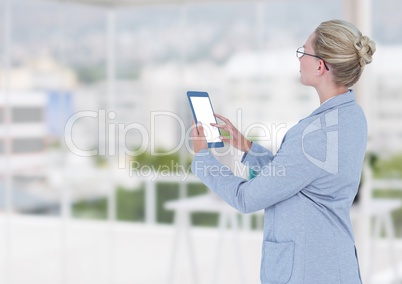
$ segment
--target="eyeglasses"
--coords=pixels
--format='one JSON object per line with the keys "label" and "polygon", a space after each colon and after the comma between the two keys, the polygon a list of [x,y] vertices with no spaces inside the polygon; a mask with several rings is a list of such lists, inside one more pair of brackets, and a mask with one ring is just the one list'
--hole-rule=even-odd
{"label": "eyeglasses", "polygon": [[296,54],[297,58],[300,58],[304,56],[305,55],[314,57],[319,59],[322,60],[327,71],[329,71],[329,69],[325,61],[320,57],[312,54],[306,53],[304,51],[304,47],[300,47],[296,50]]}

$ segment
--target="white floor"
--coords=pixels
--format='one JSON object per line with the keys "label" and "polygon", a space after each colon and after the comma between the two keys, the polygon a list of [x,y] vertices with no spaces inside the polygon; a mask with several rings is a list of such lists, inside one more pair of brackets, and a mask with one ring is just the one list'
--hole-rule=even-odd
{"label": "white floor", "polygon": [[[159,284],[168,283],[172,261],[173,243],[176,232],[174,226],[149,226],[141,224],[74,221],[64,222],[60,219],[16,216],[9,219],[0,216],[0,284],[7,284],[128,284]],[[214,229],[192,228],[191,237],[195,257],[196,275],[194,282],[186,235],[181,234],[178,247],[175,251],[176,259],[172,283],[177,284],[214,284],[215,263],[217,259],[218,231]],[[259,283],[259,277],[261,242],[261,232],[241,232],[240,237],[243,270],[246,284]],[[239,284],[239,259],[235,253],[233,235],[226,232],[221,250],[220,269],[217,273],[216,284]],[[376,256],[376,266],[372,284],[393,284],[393,271],[387,262],[385,244],[384,248],[380,247]],[[402,262],[402,246],[398,243],[398,260]],[[400,263],[398,272],[402,272],[402,263]]]}
{"label": "white floor", "polygon": [[[116,283],[144,284],[167,283],[172,261],[173,243],[175,235],[174,226],[148,226],[141,224],[118,223],[113,225],[103,222],[91,222],[75,221],[64,223],[59,219],[27,217],[15,217],[10,221],[6,221],[0,217],[0,284],[11,284],[68,284],[87,284]],[[212,283],[218,231],[213,229],[193,228],[191,234],[196,266],[197,283]],[[261,234],[258,232],[241,234],[240,239],[244,260],[243,264],[247,283],[258,283],[259,278],[260,244]],[[230,234],[226,234],[222,255],[221,269],[218,275],[218,283],[237,283],[237,265],[236,258],[233,252],[234,240]],[[177,260],[172,283],[193,283],[193,278],[187,242],[184,234],[180,234],[180,240],[176,255]]]}

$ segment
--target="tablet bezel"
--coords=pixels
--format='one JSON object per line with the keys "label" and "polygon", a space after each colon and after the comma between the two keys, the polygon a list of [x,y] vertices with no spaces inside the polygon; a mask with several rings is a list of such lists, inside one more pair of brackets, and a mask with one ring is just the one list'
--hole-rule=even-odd
{"label": "tablet bezel", "polygon": [[[188,91],[187,94],[188,100],[190,104],[191,109],[195,123],[197,124],[198,122],[193,106],[191,99],[191,97],[204,97],[208,98],[211,108],[213,113],[215,113],[213,108],[211,100],[208,93],[207,92],[195,91]],[[208,148],[219,148],[224,146],[223,140],[218,142],[208,142]],[[221,136],[221,134],[220,129],[218,127],[218,131]],[[214,118],[216,124],[217,122],[217,121],[215,117]]]}

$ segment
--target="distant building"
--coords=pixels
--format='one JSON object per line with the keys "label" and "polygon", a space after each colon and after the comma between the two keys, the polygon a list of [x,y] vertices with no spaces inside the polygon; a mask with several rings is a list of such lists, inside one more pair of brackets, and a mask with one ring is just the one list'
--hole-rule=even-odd
{"label": "distant building", "polygon": [[[12,199],[14,210],[34,211],[40,207],[43,209],[43,204],[46,204],[46,198],[41,198],[38,192],[45,181],[45,177],[46,157],[45,150],[48,134],[48,129],[46,121],[47,94],[42,92],[11,92],[6,95],[5,93],[0,93],[0,141],[1,145],[0,162],[0,175],[3,179],[7,174],[12,180]],[[0,185],[3,195],[5,192],[5,187],[3,183]],[[6,116],[8,111],[9,117]]]}
{"label": "distant building", "polygon": [[[50,191],[47,183],[48,151],[49,145],[63,139],[66,117],[71,115],[73,107],[72,92],[58,90],[68,90],[74,88],[76,84],[75,76],[73,71],[63,67],[51,58],[44,57],[33,60],[23,66],[13,67],[5,72],[1,69],[2,77],[0,91],[0,180],[7,176],[11,179],[12,202],[14,211],[35,212],[52,211],[57,210],[58,197],[56,193]],[[1,197],[4,201],[5,188],[6,184],[1,181]]]}

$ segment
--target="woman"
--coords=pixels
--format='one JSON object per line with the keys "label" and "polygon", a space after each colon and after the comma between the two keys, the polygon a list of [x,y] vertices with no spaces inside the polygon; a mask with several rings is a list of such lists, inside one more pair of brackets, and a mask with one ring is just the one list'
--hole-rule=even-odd
{"label": "woman", "polygon": [[[307,40],[303,47],[297,49],[296,54],[300,62],[300,79],[302,84],[316,88],[321,105],[314,111],[287,132],[276,155],[256,143],[249,142],[224,116],[216,115],[225,124],[212,124],[230,133],[231,138],[224,138],[225,142],[245,152],[242,162],[258,174],[255,178],[248,180],[235,176],[227,167],[219,163],[208,150],[202,125],[197,124],[197,130],[193,130],[193,146],[196,154],[192,163],[192,171],[204,183],[225,201],[240,212],[249,213],[265,209],[263,246],[261,268],[261,283],[352,284],[361,282],[359,267],[349,213],[358,188],[367,140],[367,127],[364,113],[355,100],[354,92],[350,89],[359,79],[366,64],[371,63],[376,44],[348,22],[337,20],[331,20],[320,24]],[[284,169],[284,174],[278,175],[272,174],[272,166]]]}

